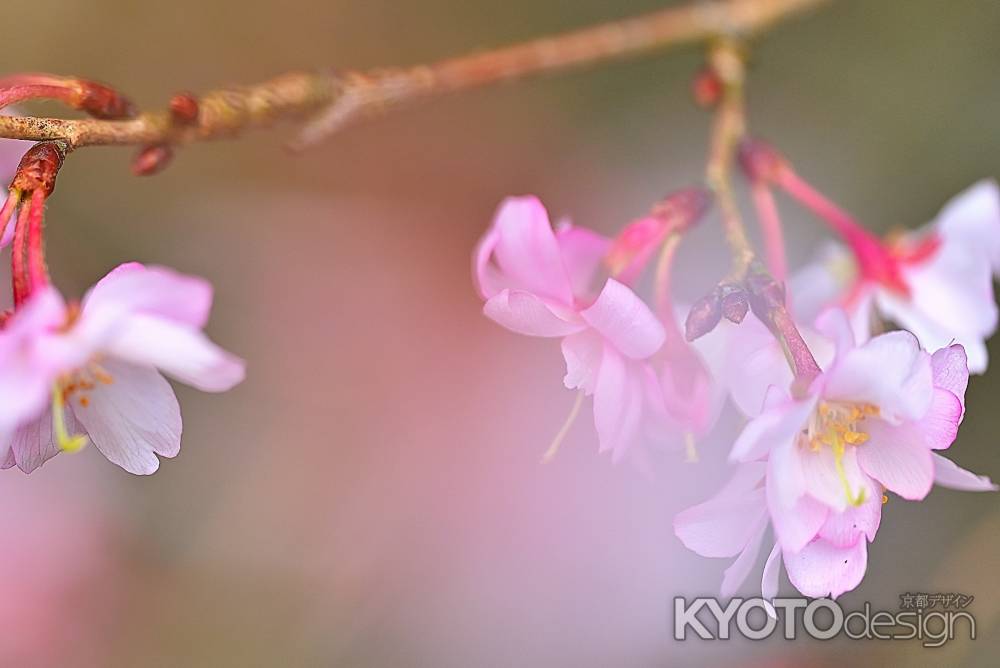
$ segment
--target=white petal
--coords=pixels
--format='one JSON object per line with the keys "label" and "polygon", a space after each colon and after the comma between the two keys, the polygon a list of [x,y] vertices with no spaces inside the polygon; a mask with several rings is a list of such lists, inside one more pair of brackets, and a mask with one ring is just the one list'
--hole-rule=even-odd
{"label": "white petal", "polygon": [[987,477],[978,475],[960,467],[952,461],[936,453],[931,453],[934,465],[934,480],[935,484],[948,488],[965,491],[996,491],[1000,488]]}
{"label": "white petal", "polygon": [[155,317],[143,316],[134,316],[129,318],[126,326],[109,345],[109,352],[115,356],[138,365],[156,367],[179,380],[204,391],[217,392],[229,389],[244,379],[244,362],[214,344],[199,330]]}
{"label": "white petal", "polygon": [[[52,416],[51,409],[47,409],[39,418],[31,421],[18,429],[12,441],[11,446],[15,461],[19,468],[26,473],[30,473],[50,459],[61,452],[53,437],[52,430]],[[69,434],[74,435],[81,432],[71,411],[67,410],[64,414],[64,424]]]}
{"label": "white petal", "polygon": [[182,424],[178,403],[170,385],[156,370],[109,359],[102,362],[102,366],[114,379],[110,384],[98,383],[90,393],[88,405],[72,404],[74,416],[86,430],[94,444],[110,461],[135,474],[152,474],[160,466],[156,454],[166,457],[174,457],[179,453]]}
{"label": "white petal", "polygon": [[724,573],[720,591],[720,595],[724,598],[730,598],[746,580],[756,561],[768,522],[766,513],[759,518],[757,529],[738,556]]}

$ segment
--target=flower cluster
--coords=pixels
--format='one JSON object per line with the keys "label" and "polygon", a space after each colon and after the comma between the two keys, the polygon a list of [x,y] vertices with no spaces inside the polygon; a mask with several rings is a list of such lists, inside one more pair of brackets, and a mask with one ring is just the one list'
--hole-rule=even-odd
{"label": "flower cluster", "polygon": [[130,263],[117,267],[95,285],[80,301],[67,302],[50,282],[44,256],[43,211],[66,151],[59,143],[40,143],[30,149],[21,160],[0,215],[0,247],[11,246],[13,309],[0,312],[0,465],[7,469],[16,465],[27,474],[61,451],[76,451],[91,441],[110,461],[135,474],[150,474],[159,467],[158,455],[171,458],[179,452],[182,424],[177,398],[160,371],[205,391],[226,391],[244,379],[244,362],[216,346],[202,333],[211,309],[212,290],[208,282],[163,268]]}
{"label": "flower cluster", "polygon": [[[776,151],[761,142],[743,141],[738,157],[754,191],[766,236],[780,231],[769,189],[779,187],[831,225],[844,241],[784,282],[785,261],[780,240],[768,239],[770,273],[753,260],[742,275],[730,276],[690,308],[683,330],[669,292],[672,261],[684,233],[702,217],[711,199],[707,192],[691,188],[669,198],[611,240],[565,222],[553,229],[542,203],[530,196],[505,200],[474,254],[474,274],[486,317],[519,334],[559,338],[566,365],[565,386],[593,399],[594,422],[601,451],[610,451],[615,460],[653,448],[692,444],[711,433],[727,396],[747,420],[728,452],[734,470],[730,482],[710,499],[675,516],[675,534],[688,548],[704,556],[735,559],[723,576],[722,595],[730,596],[747,580],[771,527],[772,544],[760,585],[765,599],[776,596],[782,562],[794,587],[808,596],[837,596],[858,586],[867,568],[867,544],[874,540],[889,493],[911,501],[925,498],[934,484],[973,492],[998,489],[990,480],[963,469],[941,454],[954,443],[965,412],[965,395],[970,373],[982,373],[987,365],[985,342],[998,326],[992,279],[1000,264],[1000,192],[993,181],[981,182],[949,203],[934,222],[919,231],[879,239],[807,184]],[[658,253],[649,305],[636,290],[639,276]]]}

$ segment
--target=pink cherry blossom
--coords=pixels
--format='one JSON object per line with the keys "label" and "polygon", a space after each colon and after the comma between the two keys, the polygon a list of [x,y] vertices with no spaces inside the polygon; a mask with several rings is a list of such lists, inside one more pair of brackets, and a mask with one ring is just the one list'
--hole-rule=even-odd
{"label": "pink cherry blossom", "polygon": [[850,240],[854,256],[838,245],[825,249],[820,259],[793,279],[791,290],[799,315],[807,318],[827,305],[839,303],[849,310],[857,337],[868,337],[871,333],[870,318],[873,310],[914,333],[925,349],[938,349],[954,341],[965,347],[973,374],[985,371],[988,360],[985,342],[996,330],[998,317],[993,288],[993,276],[1000,267],[1000,192],[995,181],[983,181],[966,190],[947,204],[933,222],[924,228],[885,243],[868,234],[856,234]]}
{"label": "pink cherry blossom", "polygon": [[762,584],[765,597],[773,597],[777,588],[776,570],[782,561],[794,586],[807,596],[836,596],[857,586],[867,567],[867,543],[874,539],[880,520],[884,489],[910,500],[924,499],[933,484],[974,491],[996,490],[990,481],[962,469],[936,452],[952,445],[963,416],[968,373],[964,349],[957,344],[938,350],[933,356],[923,351],[911,333],[900,331],[878,336],[857,347],[845,314],[830,311],[817,324],[838,346],[833,360],[802,397],[793,397],[778,385],[769,388],[761,413],[749,422],[734,445],[730,458],[742,464],[731,482],[715,497],[676,516],[675,531],[685,545],[704,556],[737,558],[724,579],[723,592],[727,596],[745,580],[758,552],[768,523],[773,527],[775,541]]}
{"label": "pink cherry blossom", "polygon": [[602,453],[609,450],[617,461],[638,439],[655,438],[666,418],[661,388],[648,359],[661,348],[665,338],[664,328],[646,305],[628,286],[609,277],[595,297],[591,286],[609,246],[609,241],[594,233],[564,223],[556,233],[542,204],[534,197],[508,198],[501,206],[490,229],[479,244],[475,254],[474,272],[478,290],[485,302],[484,313],[499,324],[515,332],[531,336],[560,337],[567,368],[564,385],[594,396],[594,416]]}
{"label": "pink cherry blossom", "polygon": [[53,287],[40,288],[7,322],[0,334],[0,399],[5,407],[0,423],[5,467],[16,465],[28,473],[62,450],[82,445],[87,436],[108,459],[131,473],[150,474],[159,467],[157,456],[174,457],[180,451],[181,417],[174,391],[158,370],[199,389],[216,392],[228,390],[244,378],[244,363],[215,345],[201,331],[207,321],[212,299],[211,285],[201,279],[180,275],[168,269],[131,263],[119,266],[95,285],[85,296],[79,307],[68,305]]}

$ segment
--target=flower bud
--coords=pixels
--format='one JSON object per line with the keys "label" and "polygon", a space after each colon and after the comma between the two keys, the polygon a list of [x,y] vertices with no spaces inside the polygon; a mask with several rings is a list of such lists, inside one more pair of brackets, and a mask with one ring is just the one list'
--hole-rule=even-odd
{"label": "flower bud", "polygon": [[66,151],[60,143],[50,141],[36,144],[25,153],[20,162],[10,188],[26,192],[42,190],[47,198],[54,190],[57,174],[63,163]]}
{"label": "flower bud", "polygon": [[764,141],[755,139],[746,139],[740,143],[738,150],[738,160],[741,167],[749,179],[753,181],[774,181],[780,171],[787,168],[788,162],[778,151]]}
{"label": "flower bud", "polygon": [[721,300],[721,311],[723,316],[729,321],[735,324],[740,324],[743,320],[748,312],[749,308],[749,297],[745,290],[741,288],[735,288],[723,296]]}
{"label": "flower bud", "polygon": [[135,107],[129,99],[110,87],[100,83],[84,80],[79,80],[80,96],[76,106],[95,118],[106,120],[118,120],[132,118],[136,115]]}
{"label": "flower bud", "polygon": [[198,101],[196,97],[189,93],[179,93],[172,96],[169,103],[169,109],[172,121],[179,125],[192,125],[197,123],[200,110]]}
{"label": "flower bud", "polygon": [[698,71],[692,80],[691,85],[691,93],[697,105],[706,109],[714,107],[718,103],[721,98],[723,90],[723,83],[715,72],[710,68],[705,67]]}
{"label": "flower bud", "polygon": [[714,330],[721,320],[722,314],[722,309],[720,295],[718,289],[698,300],[693,304],[688,314],[685,324],[685,338],[690,342],[695,340]]}
{"label": "flower bud", "polygon": [[174,153],[172,147],[166,144],[154,144],[141,148],[132,161],[131,167],[133,174],[137,176],[149,176],[158,173],[167,167],[172,160]]}
{"label": "flower bud", "polygon": [[712,203],[712,193],[704,187],[689,187],[674,192],[668,195],[653,207],[652,216],[671,222],[677,231],[685,231],[700,221]]}
{"label": "flower bud", "polygon": [[750,307],[758,318],[765,323],[769,322],[772,311],[776,308],[784,308],[786,295],[784,286],[768,274],[761,272],[756,272],[749,275],[745,283],[748,293]]}

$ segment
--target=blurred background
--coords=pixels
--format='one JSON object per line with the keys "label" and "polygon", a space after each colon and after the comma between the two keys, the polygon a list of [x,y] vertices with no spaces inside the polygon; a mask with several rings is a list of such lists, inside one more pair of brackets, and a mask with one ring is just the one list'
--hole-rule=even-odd
{"label": "blurred background", "polygon": [[[710,119],[690,101],[688,85],[702,54],[692,49],[434,100],[349,131],[300,156],[284,151],[287,129],[183,149],[170,169],[149,180],[129,176],[130,149],[88,149],[69,158],[48,211],[50,265],[66,294],[78,295],[110,268],[127,260],[160,263],[209,278],[217,288],[210,336],[248,361],[248,381],[223,396],[177,387],[185,418],[183,451],[150,478],[133,477],[105,461],[95,449],[58,457],[28,478],[16,470],[2,472],[0,666],[473,666],[828,665],[993,665],[1000,646],[1000,513],[997,497],[936,490],[922,504],[889,501],[861,588],[843,597],[844,606],[895,610],[904,591],[972,593],[980,637],[925,651],[916,641],[672,642],[672,597],[712,595],[728,562],[703,559],[683,549],[670,529],[674,512],[707,498],[726,475],[723,458],[739,424],[721,423],[698,466],[669,461],[647,476],[598,455],[590,418],[579,419],[557,460],[544,467],[538,461],[574,399],[562,386],[563,361],[555,342],[515,336],[484,319],[469,277],[470,253],[503,196],[535,192],[559,215],[610,234],[671,190],[699,181]],[[996,176],[1000,151],[1000,5],[992,0],[840,0],[821,12],[779,26],[755,47],[749,94],[752,131],[777,143],[805,175],[874,228],[914,227],[930,219],[947,199],[982,177]],[[412,64],[662,7],[657,0],[335,0],[130,2],[125,0],[35,0],[6,31],[1,71],[49,71],[111,81],[148,109],[164,105],[172,92],[259,80],[290,69]],[[1000,479],[998,370],[971,384],[967,419],[951,454],[963,467]],[[685,247],[678,288],[689,298],[703,294],[727,265],[713,219]],[[782,200],[793,264],[804,262],[825,235],[816,222]],[[759,565],[744,592],[759,591]]]}

